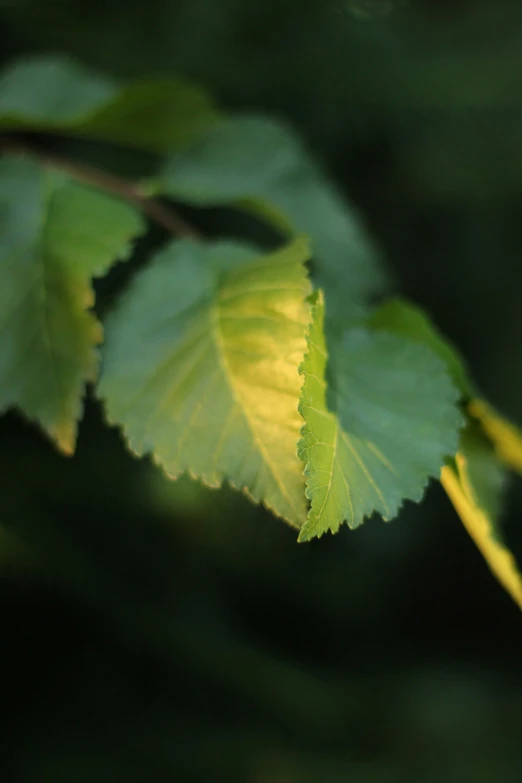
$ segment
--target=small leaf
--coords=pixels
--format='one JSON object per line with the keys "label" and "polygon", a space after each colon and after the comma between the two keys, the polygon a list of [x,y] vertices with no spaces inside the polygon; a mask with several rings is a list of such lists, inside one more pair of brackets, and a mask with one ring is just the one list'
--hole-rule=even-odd
{"label": "small leaf", "polygon": [[460,449],[452,464],[445,465],[441,474],[441,482],[469,534],[481,552],[495,577],[522,610],[522,577],[512,554],[503,542],[498,522],[501,496],[506,477],[491,448],[474,434],[464,433]]}
{"label": "small leaf", "polygon": [[350,329],[333,349],[335,373],[327,399],[327,356],[323,330],[324,307],[320,297],[314,308],[314,319],[308,339],[309,351],[301,367],[305,379],[302,391],[300,411],[305,421],[297,454],[306,462],[307,495],[311,500],[311,508],[307,522],[301,529],[300,540],[305,541],[329,531],[336,532],[344,520],[352,528],[358,527],[366,517],[378,511],[387,521],[395,516],[404,499],[421,500],[429,476],[438,477],[446,456],[456,451],[461,418],[456,406],[457,394],[440,359],[424,346],[393,335],[375,332],[362,328]]}
{"label": "small leaf", "polygon": [[0,73],[0,131],[13,130],[59,132],[156,151],[170,150],[186,143],[216,121],[218,114],[211,101],[203,92],[189,84],[174,78],[123,85],[80,66],[66,58],[50,57],[32,57],[17,62]]}
{"label": "small leaf", "polygon": [[422,309],[405,300],[395,299],[385,303],[373,312],[366,322],[374,329],[390,332],[410,339],[425,344],[444,361],[450,375],[464,397],[469,398],[473,392],[473,385],[464,362],[458,351],[447,338],[443,336]]}
{"label": "small leaf", "polygon": [[379,254],[363,228],[354,210],[341,196],[310,157],[297,137],[281,123],[255,116],[241,116],[218,124],[196,140],[190,147],[169,159],[160,175],[158,187],[168,195],[198,206],[233,205],[257,214],[280,230],[287,233],[305,233],[311,237],[314,257],[315,278],[325,290],[329,311],[332,317],[342,315],[344,321],[358,316],[369,298],[381,292],[387,280]]}
{"label": "small leaf", "polygon": [[99,392],[104,399],[111,422],[122,424],[131,449],[140,456],[149,453],[174,478],[185,472],[216,488],[225,479],[298,527],[306,517],[303,469],[295,454],[301,423],[298,411],[300,384],[298,368],[306,346],[305,334],[310,315],[306,298],[310,290],[304,265],[309,253],[306,241],[296,240],[290,247],[263,257],[256,250],[236,243],[222,242],[210,246],[190,241],[173,242],[134,281],[107,323],[102,377]]}
{"label": "small leaf", "polygon": [[16,405],[30,418],[39,422],[63,452],[69,454],[74,451],[76,432],[85,382],[96,378],[97,354],[94,347],[102,338],[101,326],[89,310],[95,298],[90,283],[91,276],[103,274],[114,261],[128,256],[133,238],[143,230],[142,218],[130,207],[95,190],[72,183],[60,175],[40,169],[36,164],[20,159],[0,160],[0,410]]}
{"label": "small leaf", "polygon": [[476,399],[469,404],[468,408],[469,414],[479,420],[484,431],[492,442],[500,459],[510,468],[522,475],[522,432],[514,425],[495,411],[489,404],[482,400]]}

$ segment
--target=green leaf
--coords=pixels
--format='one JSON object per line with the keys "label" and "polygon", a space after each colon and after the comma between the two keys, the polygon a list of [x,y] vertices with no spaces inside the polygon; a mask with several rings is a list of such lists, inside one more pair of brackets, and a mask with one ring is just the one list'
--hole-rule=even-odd
{"label": "green leaf", "polygon": [[421,500],[428,477],[438,477],[445,457],[456,452],[461,418],[456,406],[457,394],[440,359],[424,346],[390,334],[378,333],[359,327],[348,330],[338,344],[333,345],[335,374],[327,391],[327,355],[323,331],[324,307],[320,297],[314,308],[314,319],[308,339],[309,351],[301,367],[305,379],[302,391],[300,411],[305,421],[297,454],[306,462],[307,495],[311,500],[311,508],[307,522],[301,529],[300,540],[305,541],[329,531],[336,532],[344,520],[354,529],[376,511],[387,521],[394,517],[404,499]]}
{"label": "green leaf", "polygon": [[168,474],[175,477],[185,472],[216,488],[225,479],[297,527],[307,518],[303,473],[295,451],[302,422],[297,409],[301,382],[297,371],[306,347],[305,331],[311,314],[306,299],[310,289],[304,265],[309,253],[308,242],[300,239],[281,251],[260,257],[259,251],[230,241],[209,245],[185,240],[172,243],[136,278],[107,323],[103,367],[99,393],[105,399],[109,420],[122,425],[131,449],[140,456],[149,452]]}
{"label": "green leaf", "polygon": [[121,84],[97,74],[65,58],[51,57],[33,57],[14,63],[0,74],[0,131],[23,130],[64,133],[156,151],[165,151],[186,143],[217,120],[218,114],[211,101],[202,91],[179,79],[169,79]]}
{"label": "green leaf", "polygon": [[479,421],[485,433],[492,442],[499,457],[508,467],[522,475],[522,433],[519,428],[495,411],[493,407],[483,400],[475,399],[470,402],[468,409],[469,413]]}
{"label": "green leaf", "polygon": [[463,358],[449,340],[442,335],[423,310],[410,302],[400,299],[395,299],[385,303],[371,314],[366,323],[374,329],[390,332],[425,344],[443,360],[451,377],[463,396],[469,398],[473,393],[473,384],[469,377]]}
{"label": "green leaf", "polygon": [[35,163],[20,159],[0,160],[0,410],[16,405],[30,418],[39,422],[65,454],[73,453],[85,382],[95,379],[97,367],[97,353],[94,347],[102,338],[101,326],[89,309],[93,305],[94,294],[90,284],[91,277],[103,274],[114,261],[129,256],[132,239],[144,229],[141,217],[129,206],[89,188],[75,184],[54,172],[41,170]]}
{"label": "green leaf", "polygon": [[348,205],[311,158],[297,137],[283,124],[257,116],[242,116],[218,124],[200,137],[187,149],[170,158],[160,174],[158,187],[168,195],[198,206],[231,205],[256,213],[282,231],[289,233],[305,233],[311,237],[316,281],[325,289],[329,313],[333,317],[341,314],[344,321],[359,314],[368,299],[381,292],[386,282],[386,275],[381,267],[379,254],[363,228],[352,207]]}
{"label": "green leaf", "polygon": [[464,433],[459,451],[453,461],[442,469],[441,482],[461,519],[467,531],[484,557],[490,569],[499,582],[522,610],[522,577],[514,557],[504,543],[498,521],[506,475],[489,444],[471,430]]}

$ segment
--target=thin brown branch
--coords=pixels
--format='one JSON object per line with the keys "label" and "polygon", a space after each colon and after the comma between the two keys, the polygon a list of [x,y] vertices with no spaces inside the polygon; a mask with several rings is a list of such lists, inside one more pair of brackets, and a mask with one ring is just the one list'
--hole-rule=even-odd
{"label": "thin brown branch", "polygon": [[12,138],[0,136],[0,150],[12,155],[29,156],[38,159],[43,166],[56,169],[65,173],[74,179],[116,196],[135,206],[152,221],[156,223],[174,235],[199,240],[201,236],[196,229],[181,217],[175,210],[156,199],[149,197],[141,192],[138,186],[129,181],[99,169],[58,156],[39,151]]}

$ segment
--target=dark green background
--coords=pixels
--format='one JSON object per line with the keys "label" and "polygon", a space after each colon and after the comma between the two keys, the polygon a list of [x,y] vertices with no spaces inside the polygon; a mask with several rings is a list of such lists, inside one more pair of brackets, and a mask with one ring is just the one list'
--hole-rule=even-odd
{"label": "dark green background", "polygon": [[[360,529],[299,547],[291,530],[231,492],[211,493],[185,481],[170,485],[150,466],[127,455],[117,433],[103,427],[98,407],[90,402],[81,431],[78,454],[71,462],[59,457],[36,431],[11,414],[0,422],[0,512],[9,532],[0,537],[1,674],[0,757],[1,780],[40,783],[127,781],[246,781],[253,783],[507,782],[522,780],[522,617],[492,577],[437,486],[432,485],[422,506],[409,505],[393,524],[372,520]],[[373,0],[264,0],[109,0],[0,0],[0,37],[4,63],[23,53],[65,52],[116,76],[139,76],[179,72],[205,85],[226,108],[264,110],[291,120],[365,218],[396,276],[398,289],[423,305],[467,356],[476,379],[492,402],[522,423],[522,11],[518,1],[418,0],[394,4]],[[72,151],[129,176],[148,170],[148,158],[77,144]],[[513,549],[522,560],[522,482],[514,480],[506,501],[506,530]],[[192,216],[205,231],[250,231],[248,224],[218,211]],[[99,293],[110,296],[122,282],[116,274]]]}

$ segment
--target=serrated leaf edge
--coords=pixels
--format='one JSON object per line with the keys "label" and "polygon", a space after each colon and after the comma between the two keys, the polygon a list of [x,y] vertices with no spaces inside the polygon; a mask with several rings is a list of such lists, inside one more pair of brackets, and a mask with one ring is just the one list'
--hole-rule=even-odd
{"label": "serrated leaf edge", "polygon": [[[240,486],[224,474],[218,481],[212,481],[206,474],[197,472],[189,467],[175,474],[171,473],[166,469],[158,455],[153,451],[146,451],[135,446],[127,426],[111,417],[108,410],[107,402],[100,393],[99,387],[95,385],[94,392],[95,397],[102,405],[104,418],[108,426],[118,429],[122,435],[128,450],[137,458],[148,458],[164,475],[169,480],[176,481],[185,475],[212,490],[218,490],[225,484],[244,495],[253,505],[261,506],[269,511],[272,515],[288,524],[292,529],[301,530],[300,526],[279,512],[268,502],[264,498],[255,499],[247,486]],[[308,294],[303,291],[303,299],[308,311],[308,318],[304,328],[305,339],[312,320],[312,305],[311,301],[313,294]],[[298,243],[305,244],[309,247],[310,243],[308,236],[302,234],[295,237],[290,244],[294,245]],[[305,273],[305,279],[309,281],[309,291],[311,286],[307,272],[306,261],[299,262]],[[298,376],[303,375],[300,371],[305,356],[296,368]],[[303,494],[308,498],[305,482],[303,482]],[[300,386],[297,408],[299,413],[299,400],[301,392]],[[218,349],[219,361],[222,361],[221,353]],[[296,443],[296,458],[302,462],[298,456]],[[220,341],[216,342],[219,348]]]}
{"label": "serrated leaf edge", "polygon": [[[340,520],[335,527],[329,525],[327,529],[316,532],[310,532],[309,528],[318,518],[311,519],[312,507],[310,507],[308,517],[300,530],[298,542],[303,543],[322,536],[329,532],[333,534],[337,533],[344,521],[351,530],[355,530],[361,526],[365,520],[378,513],[377,511],[363,518],[355,525],[346,519]],[[404,497],[399,501],[392,517],[381,517],[386,523],[397,516],[407,501],[417,503],[421,501],[430,483],[437,476],[427,474],[420,484],[417,493],[408,498]],[[309,299],[311,303],[312,317],[306,338],[308,347],[311,348],[310,334],[315,318],[316,308],[320,305],[324,306],[324,292],[319,289],[313,293]],[[303,437],[298,441],[297,452],[300,459],[305,462],[304,475],[309,477],[311,468],[310,464],[303,456],[305,441],[304,435],[311,432],[309,424],[305,420],[300,432]],[[438,358],[444,375],[457,392],[457,387],[444,361],[432,350],[428,351]],[[332,461],[335,457],[339,436],[339,421],[336,415],[328,411],[335,419],[335,440]],[[457,432],[461,429],[464,423],[464,418],[456,407],[455,425]],[[299,371],[300,375],[307,375],[304,366],[311,353],[310,349],[304,356]],[[302,383],[299,411],[304,420],[303,409],[305,402],[302,397],[306,377]],[[312,492],[306,483],[305,495],[312,502]],[[388,462],[382,455],[378,455],[385,466],[392,470]],[[348,489],[347,480],[341,470],[346,485]],[[387,506],[379,490],[384,506]],[[314,348],[320,350],[318,346],[314,344]],[[347,495],[350,499],[349,489]],[[352,445],[348,444],[352,449]]]}

